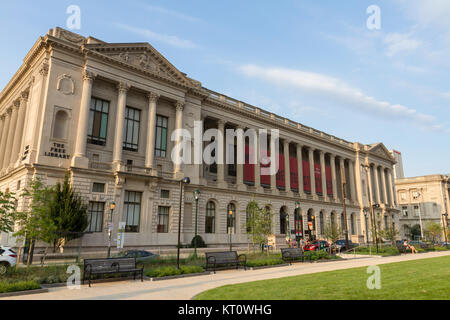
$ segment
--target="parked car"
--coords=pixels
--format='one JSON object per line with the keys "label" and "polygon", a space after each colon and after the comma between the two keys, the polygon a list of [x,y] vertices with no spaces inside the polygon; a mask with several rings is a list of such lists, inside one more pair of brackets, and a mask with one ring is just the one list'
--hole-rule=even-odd
{"label": "parked car", "polygon": [[116,254],[112,257],[119,258],[136,258],[136,262],[144,263],[157,258],[160,256],[154,253],[142,250],[127,250],[129,251],[124,251]]}
{"label": "parked car", "polygon": [[329,248],[329,246],[330,246],[328,242],[323,240],[317,240],[312,243],[304,246],[304,251],[319,251],[321,247],[324,248]]}
{"label": "parked car", "polygon": [[346,251],[352,249],[357,246],[357,245],[350,240],[349,241],[349,247],[347,250],[346,244],[346,240],[337,240],[336,243],[336,249],[340,250],[341,251]]}
{"label": "parked car", "polygon": [[13,267],[16,265],[17,261],[17,255],[11,248],[2,246],[0,248],[0,274],[4,274],[5,273],[7,268],[9,267]]}

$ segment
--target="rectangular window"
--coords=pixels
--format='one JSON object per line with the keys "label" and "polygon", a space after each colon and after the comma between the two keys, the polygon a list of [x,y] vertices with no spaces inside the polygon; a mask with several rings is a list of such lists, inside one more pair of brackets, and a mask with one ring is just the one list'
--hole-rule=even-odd
{"label": "rectangular window", "polygon": [[418,206],[414,206],[414,212],[415,216],[420,216],[421,211],[420,213],[420,207]]}
{"label": "rectangular window", "polygon": [[169,231],[169,219],[170,207],[160,207],[162,206],[158,207],[158,218],[157,233],[168,233]]}
{"label": "rectangular window", "polygon": [[93,185],[92,192],[95,193],[105,193],[105,184],[103,183],[93,183]]}
{"label": "rectangular window", "polygon": [[165,158],[167,155],[167,138],[168,122],[168,118],[166,117],[161,116],[157,116],[156,127],[156,132],[155,153],[156,157]]}
{"label": "rectangular window", "polygon": [[126,107],[125,117],[124,130],[124,140],[123,149],[129,151],[138,152],[139,139],[140,125],[141,111],[130,107]]}
{"label": "rectangular window", "polygon": [[404,217],[407,217],[408,215],[408,207],[404,206],[402,208],[402,213]]}
{"label": "rectangular window", "polygon": [[103,202],[90,202],[89,205],[88,217],[89,225],[86,231],[89,232],[102,232],[103,230],[103,219],[105,207],[105,203]]}
{"label": "rectangular window", "polygon": [[104,100],[96,98],[92,98],[91,101],[90,113],[88,133],[88,143],[98,145],[105,146],[106,144],[107,133],[108,121],[109,107],[110,103]]}
{"label": "rectangular window", "polygon": [[164,199],[169,199],[170,197],[170,191],[168,190],[161,190],[161,198]]}
{"label": "rectangular window", "polygon": [[126,191],[125,196],[123,214],[123,220],[126,224],[125,232],[130,233],[138,233],[139,231],[140,218],[142,193],[138,192]]}

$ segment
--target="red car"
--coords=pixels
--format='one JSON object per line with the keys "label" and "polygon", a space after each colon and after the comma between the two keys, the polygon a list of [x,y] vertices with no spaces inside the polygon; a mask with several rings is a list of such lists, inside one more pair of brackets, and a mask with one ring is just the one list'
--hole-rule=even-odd
{"label": "red car", "polygon": [[329,248],[329,244],[327,241],[321,240],[317,240],[310,244],[304,246],[304,251],[319,251],[321,247],[324,248]]}

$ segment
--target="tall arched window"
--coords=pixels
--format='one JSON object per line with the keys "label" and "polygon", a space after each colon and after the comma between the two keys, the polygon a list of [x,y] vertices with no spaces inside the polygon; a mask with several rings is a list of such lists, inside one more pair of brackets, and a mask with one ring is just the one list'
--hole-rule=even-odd
{"label": "tall arched window", "polygon": [[66,111],[62,110],[58,110],[55,116],[53,131],[53,138],[58,139],[67,139],[68,123],[69,117]]}
{"label": "tall arched window", "polygon": [[352,235],[356,235],[355,220],[355,214],[351,214],[351,233]]}
{"label": "tall arched window", "polygon": [[343,212],[341,215],[341,232],[343,232],[347,229],[345,227],[346,223]]}
{"label": "tall arched window", "polygon": [[280,210],[280,235],[281,233],[283,235],[288,234],[288,220],[287,222],[288,216],[286,212],[286,207],[282,207]]}
{"label": "tall arched window", "polygon": [[320,222],[320,234],[323,234],[325,229],[324,224],[324,213],[322,212],[320,212],[320,216],[319,220],[320,218],[319,224]]}
{"label": "tall arched window", "polygon": [[231,202],[228,206],[227,211],[227,234],[229,229],[229,228],[233,228],[235,234],[236,232],[236,206],[232,203]]}
{"label": "tall arched window", "polygon": [[331,223],[332,228],[336,227],[336,217],[334,212],[332,212],[330,217]]}
{"label": "tall arched window", "polygon": [[213,201],[209,201],[207,204],[206,210],[205,229],[205,233],[208,234],[214,234],[215,232],[215,224],[216,208],[215,204]]}

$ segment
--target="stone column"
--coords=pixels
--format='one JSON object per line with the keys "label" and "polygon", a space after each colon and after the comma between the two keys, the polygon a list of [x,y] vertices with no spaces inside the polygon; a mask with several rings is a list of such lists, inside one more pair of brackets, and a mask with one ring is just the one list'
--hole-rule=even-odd
{"label": "stone column", "polygon": [[89,121],[90,111],[90,107],[92,91],[92,87],[95,76],[93,73],[85,70],[83,73],[83,81],[81,101],[80,106],[80,110],[78,122],[78,126],[76,135],[76,139],[74,155],[72,162],[72,166],[76,167],[80,167],[87,168],[89,161],[86,156],[86,150],[87,140]]}
{"label": "stone column", "polygon": [[355,182],[355,174],[354,170],[355,165],[354,164],[354,160],[350,159],[349,162],[349,173],[351,197],[351,201],[356,204],[357,198]]}
{"label": "stone column", "polygon": [[388,169],[388,185],[389,193],[388,191],[389,197],[389,204],[393,207],[395,206],[394,185],[393,187],[392,178],[392,173],[391,169]]}
{"label": "stone column", "polygon": [[290,141],[286,140],[284,140],[284,152],[285,172],[285,191],[289,193],[290,191],[291,193],[291,188],[290,169]]}
{"label": "stone column", "polygon": [[[1,115],[0,120],[0,150],[5,150],[4,145],[6,141],[6,132],[5,134],[6,128],[6,118],[8,114],[9,113],[4,113],[6,114]],[[2,158],[0,155],[0,172],[2,168]]]}
{"label": "stone column", "polygon": [[297,145],[297,153],[298,173],[299,193],[302,197],[304,194],[304,184],[303,165],[303,160],[302,145],[298,144]]}
{"label": "stone column", "polygon": [[381,167],[381,177],[383,189],[384,203],[385,203],[387,207],[388,202],[389,204],[387,189],[388,188],[386,180],[386,175],[385,171],[383,167]]}
{"label": "stone column", "polygon": [[244,180],[244,175],[245,153],[245,145],[244,132],[244,128],[238,125],[237,130],[237,146],[236,151],[237,149],[237,155],[236,160],[237,158],[236,167],[236,184],[239,190],[243,190],[245,189]]}
{"label": "stone column", "polygon": [[309,148],[309,157],[310,171],[311,189],[311,195],[314,197],[318,196],[317,195],[316,189],[315,174],[315,167],[314,154],[314,150],[313,148]]}
{"label": "stone column", "polygon": [[122,156],[124,137],[124,123],[126,107],[127,99],[127,93],[130,88],[128,84],[122,82],[117,85],[118,93],[118,101],[116,113],[116,127],[114,144],[113,157],[113,162],[120,168],[122,161]]}
{"label": "stone column", "polygon": [[[182,137],[181,133],[181,129],[183,129],[184,113],[184,102],[179,101],[175,103],[176,111],[176,125],[175,129],[176,129],[178,133],[176,139],[176,144],[175,148],[177,148],[176,153],[180,154],[179,146],[180,148],[181,146]],[[182,165],[183,164],[179,163],[178,164],[174,164],[174,172],[176,179],[182,179],[183,175],[182,169]]]}
{"label": "stone column", "polygon": [[337,193],[338,192],[337,185],[336,166],[336,158],[334,155],[330,155],[330,160],[332,175],[332,180],[333,194],[333,198],[336,199],[338,198]]}
{"label": "stone column", "polygon": [[17,123],[16,132],[15,137],[14,135],[13,149],[11,154],[10,163],[15,163],[20,158],[22,138],[24,134],[24,129],[26,112],[28,97],[29,96],[28,92],[22,92],[20,101],[20,105]]}
{"label": "stone column", "polygon": [[8,136],[10,127],[12,112],[12,107],[7,110],[3,131],[0,150],[2,150],[3,154],[0,154],[0,171],[5,166],[6,168],[5,160],[7,153],[6,148],[8,140]]}
{"label": "stone column", "polygon": [[157,102],[160,96],[154,93],[148,93],[149,105],[148,115],[147,130],[146,157],[145,164],[146,168],[151,169],[155,169],[155,165],[154,161],[155,155],[155,146],[156,124],[156,116]]}
{"label": "stone column", "polygon": [[254,165],[255,174],[254,172],[255,178],[255,186],[256,190],[261,190],[261,170],[260,165],[261,153],[260,134],[255,134],[256,138],[254,142],[255,162],[255,167]]}
{"label": "stone column", "polygon": [[379,179],[378,174],[378,166],[374,166],[375,185],[375,189],[376,197],[377,201],[374,203],[381,204],[380,189]]}
{"label": "stone column", "polygon": [[[339,191],[342,194],[343,185],[344,181],[346,184],[348,183],[345,172],[345,161],[341,156],[340,161],[340,170],[341,184],[339,187]],[[345,195],[345,200],[349,198],[349,196],[347,193],[346,188],[344,188],[344,190],[345,194],[343,196]]]}
{"label": "stone column", "polygon": [[[270,138],[270,154],[271,164],[271,168],[274,166],[273,159],[276,159],[276,161],[279,161],[279,156],[278,158],[279,152],[279,148],[277,151],[275,147],[275,143],[272,138],[271,136]],[[272,193],[276,193],[278,191],[277,186],[276,177],[276,173],[272,175],[271,176],[271,185]]]}
{"label": "stone column", "polygon": [[325,153],[322,151],[320,151],[320,157],[321,173],[322,191],[324,199],[327,201],[328,196],[327,193],[326,177],[325,158]]}
{"label": "stone column", "polygon": [[16,135],[16,131],[18,116],[18,114],[20,106],[20,101],[15,101],[12,110],[11,120],[7,139],[6,148],[4,149],[3,168],[8,168],[10,164],[10,162],[13,146],[14,136]]}

